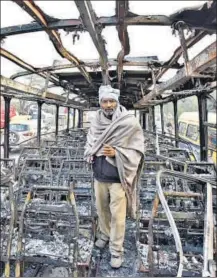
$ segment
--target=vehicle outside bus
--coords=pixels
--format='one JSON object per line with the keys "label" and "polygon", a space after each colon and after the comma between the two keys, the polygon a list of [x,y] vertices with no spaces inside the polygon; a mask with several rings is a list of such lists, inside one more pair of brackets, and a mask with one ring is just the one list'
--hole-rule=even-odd
{"label": "vehicle outside bus", "polygon": [[[0,128],[3,129],[4,129],[5,125],[5,109],[2,101],[1,110],[1,115]],[[18,114],[15,107],[12,105],[10,107],[10,118],[11,120],[14,116],[18,115]]]}
{"label": "vehicle outside bus", "polygon": [[[185,112],[180,115],[178,122],[179,124],[179,137],[191,143],[193,149],[195,153],[196,158],[200,161],[200,148],[199,127],[199,117],[198,112]],[[209,161],[215,163],[216,166],[217,164],[217,145],[216,138],[217,134],[215,128],[208,127],[208,156]],[[216,124],[216,113],[214,112],[209,112],[208,115],[208,123],[215,124]],[[184,147],[181,142],[179,147]]]}

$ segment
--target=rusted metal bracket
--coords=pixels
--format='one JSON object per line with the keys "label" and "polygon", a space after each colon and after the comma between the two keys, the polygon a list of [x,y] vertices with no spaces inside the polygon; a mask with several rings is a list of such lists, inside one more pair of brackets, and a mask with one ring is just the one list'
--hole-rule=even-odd
{"label": "rusted metal bracket", "polygon": [[82,21],[83,24],[89,33],[96,48],[99,54],[100,58],[100,62],[102,70],[103,84],[106,85],[110,83],[108,73],[108,61],[107,52],[105,46],[105,41],[102,36],[101,34],[102,30],[102,26],[98,24],[97,23],[97,18],[90,1],[75,1],[75,3],[80,13]]}
{"label": "rusted metal bracket", "polygon": [[89,84],[93,85],[92,82],[91,78],[89,74],[86,70],[81,61],[75,56],[67,50],[65,48],[62,43],[60,36],[60,35],[57,31],[48,29],[48,25],[49,21],[46,16],[43,12],[32,0],[26,1],[16,1],[12,0],[18,5],[37,21],[40,25],[42,25],[49,37],[53,44],[55,48],[62,58],[66,58],[68,60],[76,66],[82,74]]}
{"label": "rusted metal bracket", "polygon": [[178,29],[178,33],[180,41],[180,42],[182,49],[183,56],[185,63],[186,67],[189,60],[189,59],[187,47],[184,33],[184,27],[186,26],[185,22],[181,21],[180,21],[175,24],[177,29]]}
{"label": "rusted metal bracket", "polygon": [[128,55],[130,52],[129,35],[128,37],[127,27],[125,21],[125,17],[127,16],[129,9],[129,5],[128,1],[118,1],[116,0],[116,15],[118,18],[118,23],[117,28],[119,39],[121,43],[122,48],[117,57],[118,63],[117,70],[118,78],[119,88],[121,88],[121,86],[123,75],[123,62],[124,56]]}

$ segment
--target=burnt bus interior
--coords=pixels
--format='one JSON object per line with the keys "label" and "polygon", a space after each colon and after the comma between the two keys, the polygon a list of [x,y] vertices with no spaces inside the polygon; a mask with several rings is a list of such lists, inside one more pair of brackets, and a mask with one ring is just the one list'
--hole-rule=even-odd
{"label": "burnt bus interior", "polygon": [[[1,57],[14,63],[24,70],[7,77],[1,74],[1,96],[4,101],[4,134],[0,144],[4,154],[1,158],[1,253],[0,268],[2,277],[181,277],[216,277],[217,240],[216,235],[216,165],[208,160],[208,128],[216,129],[216,124],[208,121],[208,100],[216,107],[216,101],[211,95],[216,89],[216,39],[191,59],[188,52],[206,37],[214,36],[216,29],[216,1],[202,1],[199,6],[185,8],[169,15],[136,14],[130,11],[130,1],[115,1],[115,15],[98,17],[93,7],[94,1],[73,1],[80,14],[79,19],[62,19],[51,16],[40,7],[40,1],[10,1],[34,20],[27,24],[1,27]],[[83,156],[87,130],[84,119],[85,112],[98,110],[98,89],[101,84],[107,84],[120,89],[120,103],[133,112],[139,119],[145,135],[145,163],[137,190],[139,205],[137,212],[137,220],[127,219],[126,237],[124,245],[125,261],[120,269],[114,270],[110,267],[108,247],[101,252],[94,247],[94,242],[97,232],[97,217],[94,202],[93,177],[91,169],[83,160]],[[156,56],[129,57],[131,39],[128,32],[129,26],[164,26],[171,27],[171,36],[176,35],[180,43],[168,61],[162,61]],[[38,105],[37,133],[34,146],[24,145],[17,161],[9,156],[10,148],[10,105],[13,99],[32,100]],[[44,32],[57,52],[68,63],[58,64],[54,61],[50,66],[40,68],[28,63],[5,48],[5,43],[12,35],[18,40],[22,34]],[[190,143],[179,136],[178,103],[183,99],[187,102],[192,95],[198,99],[200,158],[196,157]],[[99,59],[94,59],[82,60],[67,49],[61,38],[60,31],[71,33],[74,43],[82,33],[88,33],[99,55]],[[56,106],[56,125],[50,139],[43,139],[41,120],[43,104]],[[121,47],[115,59],[108,58],[105,39],[102,34],[104,30],[115,26]],[[163,109],[169,103],[173,106],[174,135],[167,135]],[[21,77],[30,76],[34,74],[44,79],[44,84],[40,89],[17,81]],[[59,131],[58,120],[60,107],[67,107],[67,125],[65,130]],[[156,128],[155,116],[156,108],[160,112],[161,130]],[[176,73],[165,81],[160,79],[172,68]],[[64,94],[56,94],[50,91],[55,87],[62,89]],[[74,116],[71,127],[69,118],[72,111]],[[141,30],[141,36],[147,35]],[[216,145],[213,150],[216,155]]]}

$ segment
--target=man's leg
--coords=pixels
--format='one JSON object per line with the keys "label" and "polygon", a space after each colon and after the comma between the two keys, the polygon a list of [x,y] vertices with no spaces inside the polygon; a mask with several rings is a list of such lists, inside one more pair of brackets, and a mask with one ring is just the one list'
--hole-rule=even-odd
{"label": "man's leg", "polygon": [[114,183],[109,186],[110,195],[110,200],[111,222],[110,243],[110,252],[112,256],[111,263],[112,266],[117,268],[121,266],[122,260],[119,258],[122,258],[123,254],[123,244],[125,235],[126,215],[126,207],[127,203],[125,193],[120,183]]}
{"label": "man's leg", "polygon": [[100,238],[106,242],[109,240],[110,236],[110,227],[111,215],[109,205],[110,198],[109,197],[109,184],[107,183],[103,183],[96,180],[94,180],[94,188],[96,200],[96,207],[98,216],[100,231],[101,235]]}

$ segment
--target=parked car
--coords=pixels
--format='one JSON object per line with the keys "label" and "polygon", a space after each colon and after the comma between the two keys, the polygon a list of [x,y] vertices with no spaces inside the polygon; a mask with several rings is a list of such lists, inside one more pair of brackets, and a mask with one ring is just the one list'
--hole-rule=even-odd
{"label": "parked car", "polygon": [[[10,123],[10,127],[9,142],[10,150],[17,150],[21,149],[24,145],[28,145],[28,146],[34,143],[34,141],[28,139],[35,139],[33,138],[37,136],[37,120],[31,120],[15,119],[17,120],[12,120]],[[42,134],[43,132],[48,132],[48,127],[42,124],[41,129]]]}
{"label": "parked car", "polygon": [[20,144],[27,140],[32,138],[37,135],[37,130],[33,124],[31,120],[15,120],[10,122],[10,128],[9,141],[10,149],[20,149]]}

